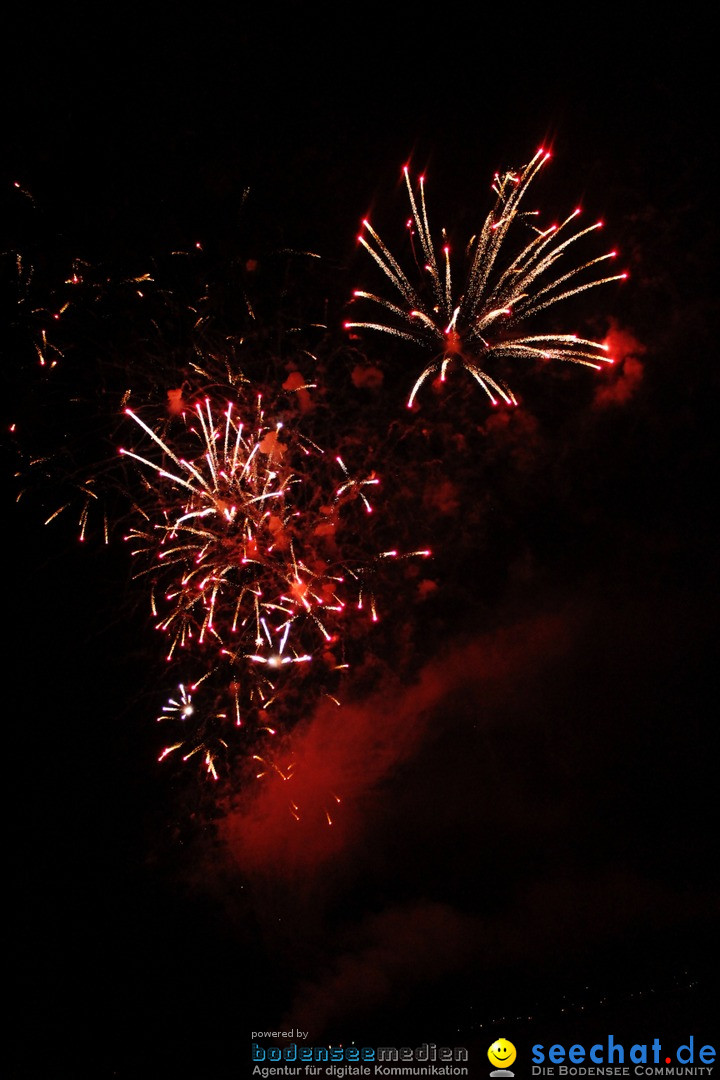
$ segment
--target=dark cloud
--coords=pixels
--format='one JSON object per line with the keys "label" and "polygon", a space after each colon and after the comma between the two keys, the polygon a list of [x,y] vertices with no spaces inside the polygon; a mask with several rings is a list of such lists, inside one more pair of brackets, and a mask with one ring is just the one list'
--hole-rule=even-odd
{"label": "dark cloud", "polygon": [[486,979],[505,968],[515,971],[531,964],[551,969],[554,956],[586,957],[589,943],[597,949],[640,921],[662,932],[682,918],[711,919],[715,903],[688,898],[680,885],[659,885],[627,869],[597,870],[582,874],[566,873],[527,882],[507,910],[496,914],[471,914],[439,902],[418,901],[370,915],[353,928],[350,939],[336,955],[328,956],[322,972],[301,982],[284,1020],[285,1026],[298,1026],[318,1037],[327,1032],[347,1029],[352,1021],[363,1024],[369,1017],[411,1002],[419,996],[440,1000],[442,984],[468,982],[481,971]]}
{"label": "dark cloud", "polygon": [[[702,865],[702,837],[687,836],[685,823],[698,813],[690,792],[699,778],[682,773],[693,741],[675,751],[679,779],[668,768],[668,750],[675,738],[669,725],[683,698],[682,677],[693,645],[669,617],[659,632],[657,619],[629,597],[601,599],[587,583],[577,594],[531,615],[498,611],[498,626],[464,643],[455,640],[423,667],[409,685],[387,672],[376,692],[339,708],[322,706],[286,747],[297,763],[297,776],[287,783],[275,778],[231,810],[221,826],[225,852],[221,889],[248,882],[269,953],[290,977],[283,996],[286,1022],[322,1036],[431,1000],[442,1003],[448,985],[461,985],[481,973],[502,982],[502,971],[545,970],[548,980],[569,960],[589,968],[630,933],[663,938],[709,922],[715,900],[698,878]],[[678,677],[647,684],[661,657]],[[289,812],[290,799],[302,807],[299,823]]]}

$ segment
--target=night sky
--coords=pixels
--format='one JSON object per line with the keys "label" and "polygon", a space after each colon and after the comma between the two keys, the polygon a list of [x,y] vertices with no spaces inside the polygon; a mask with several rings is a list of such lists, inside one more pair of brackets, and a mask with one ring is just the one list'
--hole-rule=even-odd
{"label": "night sky", "polygon": [[[501,1035],[518,1046],[517,1076],[529,1076],[529,1048],[537,1042],[696,1040],[717,1045],[717,868],[716,573],[717,401],[714,179],[718,160],[708,28],[691,7],[660,20],[594,6],[568,14],[442,7],[429,11],[289,5],[264,15],[199,8],[193,13],[19,9],[13,16],[3,88],[4,426],[20,425],[2,447],[7,597],[5,764],[13,840],[7,880],[11,1015],[5,1073],[11,1078],[249,1077],[251,1031],[299,1026],[314,1044],[469,1046],[473,1076],[486,1076],[488,1044]],[[343,707],[312,706],[292,735],[306,816],[294,822],[281,784],[213,785],[190,766],[158,765],[157,713],[167,686],[157,637],[123,543],[79,542],[71,518],[42,528],[57,480],[30,488],[16,507],[17,471],[39,448],[61,463],[118,446],[117,406],[108,387],[135,380],[132,315],[92,315],[55,384],[37,373],[26,308],[15,306],[14,253],[36,266],[37,289],[51,289],[75,256],[112,274],[167,266],[168,253],[203,245],[197,280],[210,281],[229,334],[250,296],[271,352],[282,324],[328,322],[319,377],[329,389],[321,436],[384,478],[377,508],[398,544],[433,548],[433,559],[391,575]],[[383,236],[400,237],[407,212],[401,166],[426,173],[433,228],[446,227],[458,250],[489,211],[494,171],[525,164],[542,144],[554,155],[530,199],[551,217],[579,205],[599,217],[630,279],[573,301],[575,326],[611,343],[620,363],[601,375],[573,365],[514,366],[508,374],[522,407],[499,411],[459,372],[440,395],[429,384],[411,418],[404,405],[423,358],[376,334],[349,343],[340,329],[352,289],[378,283],[355,238],[368,211]],[[357,385],[358,357],[383,373],[381,386]],[[160,331],[152,343],[156,393],[165,396]],[[323,822],[328,791],[343,793],[332,828]]]}

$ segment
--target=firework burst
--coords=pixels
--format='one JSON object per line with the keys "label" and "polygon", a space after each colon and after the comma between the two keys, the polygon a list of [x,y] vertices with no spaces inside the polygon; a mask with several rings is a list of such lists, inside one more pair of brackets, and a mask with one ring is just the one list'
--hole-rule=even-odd
{"label": "firework burst", "polygon": [[[133,555],[143,563],[137,576],[149,580],[155,626],[168,640],[167,658],[195,666],[197,677],[182,682],[157,719],[172,721],[179,738],[162,752],[161,759],[178,750],[185,761],[200,752],[209,773],[214,776],[217,751],[227,747],[227,727],[246,728],[252,739],[277,734],[268,717],[272,704],[302,670],[314,665],[313,689],[330,695],[343,663],[343,634],[349,608],[377,620],[373,591],[368,585],[373,565],[399,554],[388,550],[369,558],[342,558],[342,511],[355,502],[365,517],[373,510],[367,495],[380,481],[375,475],[356,480],[338,455],[333,462],[337,482],[329,493],[322,481],[330,472],[325,453],[315,443],[267,416],[261,395],[252,404],[207,396],[156,429],[130,409],[125,410],[150,446],[119,451],[140,467],[148,493],[140,524],[127,532]],[[193,699],[202,688],[205,704]]]}
{"label": "firework burst", "polygon": [[[573,261],[576,244],[603,226],[600,222],[577,228],[580,210],[574,210],[559,224],[543,228],[536,223],[538,212],[520,209],[526,192],[551,154],[541,149],[523,169],[495,175],[493,187],[497,198],[479,233],[466,245],[469,268],[462,293],[456,294],[451,268],[450,247],[443,231],[442,255],[438,253],[431,234],[426,203],[424,177],[419,177],[417,196],[406,167],[404,172],[412,216],[408,223],[413,245],[419,244],[418,262],[423,261],[424,282],[417,288],[367,219],[358,239],[399,295],[398,303],[361,289],[354,292],[354,298],[371,302],[380,313],[375,321],[346,321],[345,329],[370,329],[414,342],[435,353],[413,386],[407,404],[411,408],[423,383],[437,372],[443,381],[450,363],[457,362],[478,382],[493,403],[518,404],[510,387],[486,369],[500,359],[558,359],[598,369],[612,361],[604,344],[570,333],[524,333],[519,328],[548,307],[592,288],[625,278],[625,273],[604,276],[601,268],[617,254],[613,251],[582,261]],[[517,242],[521,222],[531,235]]]}
{"label": "firework burst", "polygon": [[[32,304],[31,275],[22,259],[16,265],[20,311],[34,347],[28,354],[59,401],[73,403],[73,423],[60,408],[46,440],[60,446],[31,457],[32,471],[70,490],[46,517],[50,522],[80,501],[80,538],[85,538],[91,508],[101,508],[106,542],[131,505],[125,538],[131,546],[137,579],[147,586],[155,629],[163,640],[171,691],[156,714],[165,739],[158,759],[198,763],[209,777],[219,779],[224,761],[233,777],[241,760],[245,774],[280,779],[295,795],[289,810],[296,817],[302,784],[288,732],[311,716],[321,696],[339,705],[341,674],[364,653],[358,642],[378,617],[375,596],[388,581],[383,565],[402,557],[387,529],[403,528],[405,545],[412,546],[412,515],[398,510],[397,495],[413,500],[423,466],[407,460],[404,473],[394,469],[395,510],[391,521],[376,525],[371,500],[380,478],[369,470],[371,449],[388,459],[388,417],[379,394],[376,410],[358,409],[350,416],[347,398],[332,395],[331,359],[322,321],[298,327],[284,306],[276,321],[259,320],[240,279],[227,302],[211,288],[200,255],[182,254],[168,290],[149,272],[115,275],[79,263],[42,304]],[[344,323],[352,331],[376,331],[421,346],[429,360],[409,392],[409,407],[431,375],[444,380],[452,363],[465,369],[494,403],[518,404],[502,376],[507,361],[557,359],[596,368],[612,362],[603,343],[572,333],[557,333],[537,318],[556,304],[627,276],[605,272],[615,252],[579,257],[601,222],[581,226],[578,209],[548,228],[526,206],[528,190],[550,156],[540,150],[523,169],[495,175],[495,204],[466,249],[467,271],[459,288],[446,234],[437,245],[430,230],[424,180],[404,176],[411,210],[408,228],[418,276],[406,270],[367,220],[358,239],[381,272],[389,295],[358,290],[354,300],[375,311],[375,318]],[[116,451],[117,423],[126,429],[122,468]],[[325,813],[329,824],[339,797],[328,786]],[[120,516],[104,508],[122,498]],[[317,382],[307,384],[302,369],[311,369]],[[338,438],[338,422],[351,431]],[[67,430],[78,435],[68,447]]]}

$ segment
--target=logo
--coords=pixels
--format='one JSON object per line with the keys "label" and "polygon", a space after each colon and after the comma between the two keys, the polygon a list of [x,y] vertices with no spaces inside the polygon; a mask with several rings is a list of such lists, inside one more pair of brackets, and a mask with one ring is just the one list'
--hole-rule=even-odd
{"label": "logo", "polygon": [[488,1057],[490,1062],[495,1068],[489,1073],[490,1077],[514,1077],[514,1073],[507,1067],[514,1063],[517,1055],[515,1046],[506,1039],[500,1038],[495,1041],[490,1047],[488,1051]]}
{"label": "logo", "polygon": [[712,1074],[716,1055],[715,1046],[708,1044],[696,1048],[695,1037],[691,1034],[683,1045],[662,1047],[659,1037],[650,1042],[634,1044],[628,1049],[610,1033],[604,1041],[588,1046],[578,1043],[569,1046],[557,1043],[546,1048],[543,1043],[532,1046],[532,1077],[594,1077],[610,1075],[618,1077],[679,1077],[708,1077]]}

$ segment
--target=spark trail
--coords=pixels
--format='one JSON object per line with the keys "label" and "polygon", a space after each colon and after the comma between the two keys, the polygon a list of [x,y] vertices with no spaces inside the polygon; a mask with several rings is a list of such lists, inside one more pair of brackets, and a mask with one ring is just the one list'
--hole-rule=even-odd
{"label": "spark trail", "polygon": [[179,660],[197,671],[192,679],[184,678],[158,719],[171,720],[180,734],[176,742],[162,750],[161,760],[178,750],[185,761],[200,752],[208,772],[216,777],[215,757],[227,747],[229,728],[250,728],[251,739],[275,735],[278,728],[268,720],[270,707],[304,668],[314,667],[313,688],[335,699],[331,690],[344,664],[342,639],[349,611],[378,619],[371,583],[373,565],[399,556],[395,550],[362,557],[343,555],[342,512],[352,503],[359,503],[365,516],[373,510],[367,495],[380,481],[376,475],[356,480],[338,455],[333,464],[341,474],[330,493],[323,482],[329,475],[328,456],[313,442],[267,416],[262,395],[252,404],[207,396],[172,421],[173,433],[159,432],[132,409],[125,413],[142,432],[140,446],[119,451],[141,470],[147,490],[139,524],[125,535],[142,567],[136,576],[149,580],[155,628],[168,638],[167,661]]}
{"label": "spark trail", "polygon": [[[616,256],[615,250],[584,260],[574,259],[577,245],[603,226],[600,221],[577,228],[581,211],[576,209],[560,223],[544,227],[537,224],[538,212],[521,208],[528,189],[551,155],[541,148],[523,169],[495,175],[493,187],[497,199],[480,230],[467,244],[468,269],[461,293],[455,292],[449,246],[444,230],[441,254],[436,248],[429,225],[424,177],[419,178],[417,195],[406,166],[404,172],[412,216],[408,224],[413,244],[419,243],[419,256],[423,263],[423,280],[417,287],[366,218],[358,241],[375,261],[398,296],[396,301],[362,290],[355,290],[353,299],[371,302],[378,314],[374,321],[345,321],[346,330],[373,330],[418,344],[435,354],[412,386],[407,405],[411,408],[423,383],[437,372],[443,382],[451,362],[459,363],[485,391],[492,403],[518,404],[512,389],[498,376],[488,371],[502,358],[533,360],[562,360],[598,369],[612,361],[604,344],[570,333],[526,332],[526,324],[545,309],[595,287],[624,279],[627,273],[604,275],[604,265]],[[522,223],[525,234],[518,240]]]}

